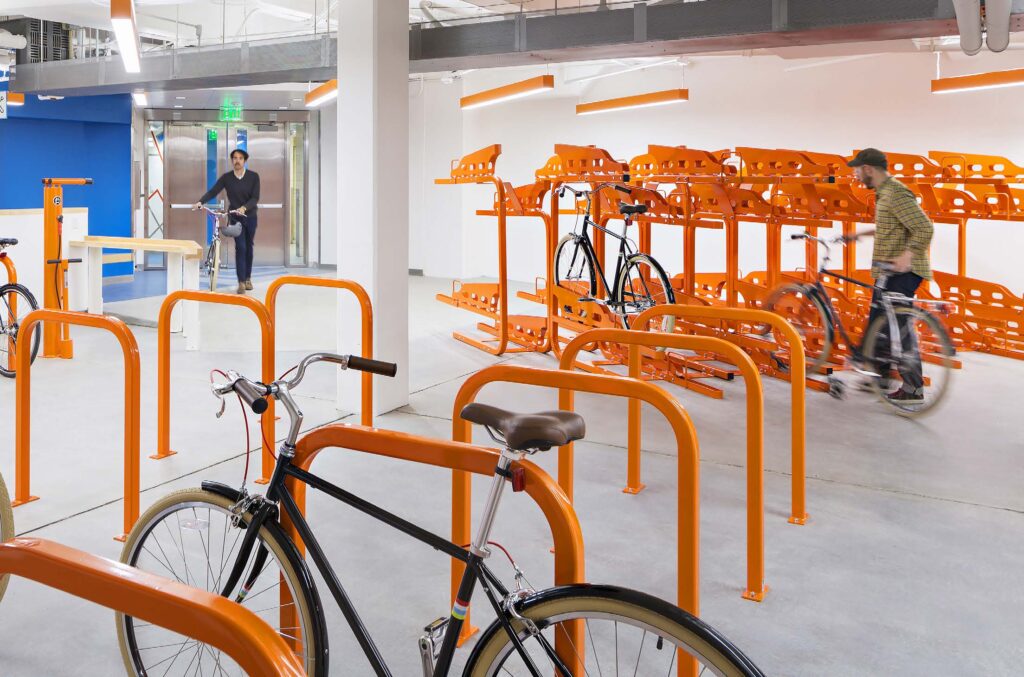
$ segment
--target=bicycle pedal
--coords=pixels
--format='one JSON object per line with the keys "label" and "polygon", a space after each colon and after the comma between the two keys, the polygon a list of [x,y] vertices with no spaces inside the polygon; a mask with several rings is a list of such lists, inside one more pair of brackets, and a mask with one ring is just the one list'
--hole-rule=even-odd
{"label": "bicycle pedal", "polygon": [[451,616],[445,616],[437,619],[424,627],[424,634],[419,639],[419,649],[425,677],[431,677],[434,670],[434,664],[440,651],[442,638],[450,620]]}

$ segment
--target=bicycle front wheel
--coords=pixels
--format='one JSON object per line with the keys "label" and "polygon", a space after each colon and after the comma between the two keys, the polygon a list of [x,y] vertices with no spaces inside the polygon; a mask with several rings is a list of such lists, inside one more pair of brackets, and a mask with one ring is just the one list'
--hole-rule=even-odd
{"label": "bicycle front wheel", "polygon": [[[876,317],[865,333],[862,349],[866,362],[874,368],[881,377],[870,381],[872,390],[885,402],[893,406],[900,415],[911,417],[922,415],[934,409],[940,403],[947,391],[952,377],[954,352],[951,340],[941,322],[932,314],[914,306],[898,306],[893,308],[899,337],[896,341],[889,338],[889,317],[884,314]],[[894,356],[897,340],[899,357]]]}
{"label": "bicycle front wheel", "polygon": [[[631,318],[656,305],[675,304],[674,290],[668,277],[661,265],[651,256],[642,253],[630,256],[621,270],[616,286],[614,298],[623,317],[627,329]],[[663,316],[655,321],[659,330],[670,333],[674,330],[675,316]]]}
{"label": "bicycle front wheel", "polygon": [[[586,675],[674,675],[682,663],[696,661],[695,675],[711,673],[723,677],[761,677],[762,673],[755,664],[718,632],[692,615],[665,601],[641,592],[612,586],[572,585],[544,590],[517,605],[517,613],[534,622],[540,634],[531,636],[523,621],[511,621],[532,663],[541,673],[565,677],[582,677]],[[529,666],[514,646],[508,633],[496,621],[485,632],[473,650],[464,672],[464,677],[494,677],[498,675],[531,675]],[[552,648],[560,638],[569,649],[560,667],[552,655]],[[575,673],[570,663],[581,663]]]}
{"label": "bicycle front wheel", "polygon": [[208,254],[209,286],[210,291],[217,291],[220,261],[220,240],[218,236],[211,245]]}
{"label": "bicycle front wheel", "polygon": [[[17,355],[16,351],[18,334],[25,317],[32,311],[38,309],[37,300],[27,288],[19,284],[6,284],[0,287],[0,375],[10,378],[15,376]],[[34,361],[38,353],[42,326],[37,326],[33,333],[30,344],[31,355],[30,362]]]}
{"label": "bicycle front wheel", "polygon": [[[2,475],[0,475],[0,543],[13,539],[15,535],[13,519],[13,513],[10,498]],[[0,576],[0,600],[2,600],[8,585],[10,576],[9,574]]]}
{"label": "bicycle front wheel", "polygon": [[[806,358],[806,372],[808,376],[819,373],[826,364],[831,354],[834,341],[834,329],[829,315],[817,294],[811,292],[809,287],[797,284],[788,284],[775,289],[764,303],[764,309],[782,316],[786,320],[797,330],[803,340]],[[760,328],[755,327],[755,333],[767,333],[771,331],[780,345],[787,342],[786,337],[767,325]]]}
{"label": "bicycle front wheel", "polygon": [[581,237],[570,234],[562,238],[556,247],[554,259],[555,284],[571,291],[581,297],[597,297],[596,266],[590,251]]}
{"label": "bicycle front wheel", "polygon": [[[233,501],[219,494],[196,488],[175,492],[158,501],[140,518],[127,538],[120,560],[127,564],[174,580],[219,595],[235,564],[251,515],[233,513]],[[245,566],[243,576],[228,598],[245,606],[276,630],[305,666],[306,675],[327,675],[327,637],[318,594],[300,554],[276,522],[263,523]],[[117,630],[123,659],[129,675],[245,675],[241,667],[217,649],[165,629],[118,613]]]}

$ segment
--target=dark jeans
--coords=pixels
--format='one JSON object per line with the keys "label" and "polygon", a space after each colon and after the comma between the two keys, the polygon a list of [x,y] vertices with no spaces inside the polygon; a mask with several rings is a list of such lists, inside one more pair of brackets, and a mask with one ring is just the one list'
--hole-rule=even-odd
{"label": "dark jeans", "polygon": [[242,234],[235,238],[235,254],[237,278],[239,282],[245,282],[251,278],[254,254],[254,240],[257,227],[257,215],[239,217],[239,221],[242,226]]}
{"label": "dark jeans", "polygon": [[[908,317],[904,315],[898,315],[897,319],[901,340],[901,349],[904,359],[897,368],[903,381],[903,390],[912,393],[919,393],[923,388],[923,379],[920,355],[915,332],[906,327]],[[911,298],[915,297],[917,290],[924,279],[912,272],[889,275],[884,286],[886,291],[897,292]],[[890,341],[887,325],[880,334],[875,346],[877,356],[882,357],[890,354]],[[869,328],[877,316],[885,317],[884,309],[875,303],[878,299],[878,290],[873,293],[872,305],[865,331]]]}

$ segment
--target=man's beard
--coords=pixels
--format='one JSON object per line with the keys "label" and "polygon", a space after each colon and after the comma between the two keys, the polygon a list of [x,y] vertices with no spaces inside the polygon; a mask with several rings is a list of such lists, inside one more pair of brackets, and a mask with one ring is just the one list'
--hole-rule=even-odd
{"label": "man's beard", "polygon": [[874,188],[874,177],[870,175],[865,175],[862,180],[862,182],[867,188],[872,189]]}

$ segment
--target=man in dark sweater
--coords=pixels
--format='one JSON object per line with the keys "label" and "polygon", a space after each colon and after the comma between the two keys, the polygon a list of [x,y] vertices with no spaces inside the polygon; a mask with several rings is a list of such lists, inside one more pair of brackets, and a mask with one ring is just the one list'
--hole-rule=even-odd
{"label": "man in dark sweater", "polygon": [[260,179],[257,173],[246,169],[245,165],[249,157],[245,150],[235,149],[230,155],[233,171],[223,174],[211,188],[192,208],[197,209],[215,197],[223,190],[227,193],[229,211],[237,211],[238,214],[228,218],[237,219],[242,226],[242,234],[235,238],[236,270],[239,284],[237,290],[238,294],[244,294],[246,290],[252,290],[251,275],[253,260],[253,246],[257,223],[257,205],[260,195]]}

